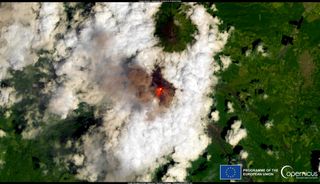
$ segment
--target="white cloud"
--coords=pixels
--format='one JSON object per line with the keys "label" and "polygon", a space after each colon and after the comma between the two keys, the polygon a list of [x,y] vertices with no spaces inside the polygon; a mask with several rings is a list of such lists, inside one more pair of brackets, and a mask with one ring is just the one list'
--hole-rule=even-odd
{"label": "white cloud", "polygon": [[4,3],[3,7],[0,8],[1,13],[0,24],[0,80],[7,77],[7,69],[11,68],[15,70],[20,70],[26,65],[31,64],[35,61],[34,54],[30,51],[31,43],[35,36],[36,28],[34,20],[35,20],[36,14],[31,10],[33,9],[37,10],[37,3],[22,3],[10,4]]}
{"label": "white cloud", "polygon": [[5,106],[9,107],[15,103],[18,99],[17,100],[15,89],[11,87],[7,87],[5,88],[0,88],[0,106],[4,107]]}
{"label": "white cloud", "polygon": [[46,3],[41,3],[41,7],[39,11],[39,17],[37,21],[37,27],[39,31],[39,33],[33,41],[33,47],[34,47],[51,50],[55,41],[54,37],[56,32],[58,31],[54,31],[56,27],[59,20],[62,19],[63,3],[58,3],[48,2]]}
{"label": "white cloud", "polygon": [[20,23],[17,23],[13,24],[8,27],[3,28],[1,34],[2,38],[7,45],[6,46],[1,48],[1,52],[2,58],[1,57],[2,63],[6,61],[9,65],[9,66],[15,70],[20,70],[25,66],[32,63],[32,59],[31,62],[28,57],[30,53],[29,52],[30,44],[34,36],[33,32],[34,31]]}
{"label": "white cloud", "polygon": [[241,141],[239,140],[241,140],[247,136],[247,132],[246,129],[240,128],[241,126],[241,122],[240,120],[236,120],[231,126],[231,128],[232,129],[228,130],[226,137],[225,137],[227,142],[234,147]]}
{"label": "white cloud", "polygon": [[[154,25],[152,17],[160,4],[145,4],[141,3],[129,4],[110,4],[96,7],[97,12],[96,17],[95,27],[107,29],[104,55],[98,55],[93,61],[101,57],[107,57],[104,62],[112,62],[116,66],[122,58],[128,58],[137,53],[135,61],[148,72],[152,72],[155,62],[164,67],[162,71],[164,78],[169,81],[177,88],[175,98],[172,104],[164,113],[159,113],[153,120],[148,120],[148,114],[157,108],[157,101],[140,106],[140,110],[134,109],[127,94],[117,91],[117,95],[109,95],[115,100],[111,109],[106,112],[104,119],[104,130],[106,138],[102,143],[92,148],[92,136],[86,136],[84,148],[86,157],[85,166],[78,176],[92,181],[101,180],[105,172],[105,181],[143,181],[151,176],[152,170],[162,163],[158,159],[175,151],[172,157],[176,164],[171,167],[163,180],[168,181],[183,181],[186,176],[186,168],[190,166],[190,161],[196,159],[210,142],[204,131],[205,127],[201,119],[206,117],[213,100],[206,96],[211,90],[211,86],[216,84],[217,80],[212,74],[213,66],[213,55],[222,49],[228,37],[228,33],[218,33],[217,20],[213,18],[200,6],[194,6],[191,10],[191,19],[198,26],[199,34],[195,37],[197,42],[182,53],[164,53],[161,48],[156,47],[157,39],[153,37]],[[105,76],[113,78],[118,75],[105,70],[106,75],[102,78],[108,82]],[[101,164],[105,162],[108,167],[104,168]],[[107,88],[114,91],[118,87],[114,84],[114,89]],[[92,154],[91,150],[101,150]],[[104,144],[103,150],[97,148]],[[64,73],[68,74],[71,69]],[[209,25],[213,26],[209,30]]]}
{"label": "white cloud", "polygon": [[26,128],[22,133],[22,138],[25,139],[33,139],[42,131],[41,127],[35,128],[31,125],[31,126]]}
{"label": "white cloud", "polygon": [[257,52],[260,53],[261,53],[261,55],[265,57],[268,56],[268,53],[266,52],[264,48],[263,43],[260,43],[257,47]]}
{"label": "white cloud", "polygon": [[[213,56],[222,50],[229,36],[228,32],[219,33],[218,25],[221,21],[216,17],[214,18],[207,13],[204,7],[192,3],[188,14],[199,31],[195,38],[195,43],[188,46],[186,50],[180,53],[165,53],[158,45],[158,39],[154,37],[155,22],[153,18],[161,3],[111,3],[97,4],[93,9],[95,15],[82,21],[82,27],[78,34],[72,30],[64,34],[65,39],[54,42],[54,34],[63,30],[63,24],[57,31],[55,27],[62,16],[63,8],[62,4],[48,3],[36,8],[41,18],[35,21],[35,15],[31,14],[29,27],[19,21],[6,27],[1,30],[1,40],[9,44],[0,48],[1,75],[5,73],[9,66],[19,70],[37,60],[30,48],[37,49],[42,47],[51,48],[55,45],[54,60],[60,62],[54,62],[59,86],[50,83],[50,89],[54,94],[51,99],[48,108],[49,112],[56,114],[65,119],[69,112],[77,108],[79,102],[84,101],[92,105],[102,106],[106,109],[100,109],[104,122],[102,126],[92,129],[82,138],[83,144],[77,147],[82,155],[73,155],[66,157],[80,166],[78,177],[90,181],[149,181],[155,168],[164,163],[164,156],[170,155],[176,164],[170,167],[163,180],[168,181],[184,181],[186,176],[186,168],[190,166],[190,161],[197,159],[210,142],[210,138],[205,134],[206,123],[212,100],[208,95],[219,79],[211,74],[220,69],[213,60]],[[130,58],[134,58],[130,61],[144,70],[150,75],[156,63],[162,67],[162,75],[168,81],[173,84],[176,89],[174,98],[171,105],[160,112],[159,101],[155,98],[146,103],[139,102],[134,94],[123,83],[130,81],[123,73],[127,72],[125,62]],[[226,56],[220,56],[225,70],[232,60]],[[24,133],[26,138],[36,134],[30,130]],[[7,95],[3,103],[8,101]]]}
{"label": "white cloud", "polygon": [[211,114],[212,120],[216,122],[219,121],[220,116],[219,115],[219,111],[217,110],[213,111]]}
{"label": "white cloud", "polygon": [[274,153],[272,150],[268,149],[267,152],[268,155],[273,155]]}
{"label": "white cloud", "polygon": [[228,113],[233,113],[234,112],[233,103],[229,101],[228,101],[227,105],[228,109]]}
{"label": "white cloud", "polygon": [[269,129],[273,127],[273,120],[270,120],[266,122],[265,125],[266,128]]}
{"label": "white cloud", "polygon": [[[39,42],[43,42],[53,40],[51,33],[54,25],[57,21],[57,15],[54,14],[53,7],[58,5],[62,7],[62,4],[54,3],[43,3],[40,10],[40,3],[2,3],[0,9],[1,12],[0,23],[0,80],[12,77],[8,75],[8,69],[10,68],[14,70],[22,70],[25,66],[33,64],[37,61],[38,57],[35,53],[36,50],[44,47],[40,47]],[[0,106],[9,106],[18,101],[15,97],[15,90],[12,88],[2,88],[0,93]],[[39,19],[37,19],[37,13],[39,13]],[[50,14],[47,18],[46,14]],[[52,16],[56,16],[53,19]]]}
{"label": "white cloud", "polygon": [[217,9],[215,4],[212,4],[210,8],[215,12],[219,10]]}
{"label": "white cloud", "polygon": [[73,157],[74,162],[76,166],[80,166],[83,165],[84,159],[85,158],[84,155],[79,154],[75,154]]}
{"label": "white cloud", "polygon": [[222,55],[221,57],[220,55],[220,59],[222,63],[222,69],[225,70],[230,66],[231,63],[232,65],[231,57],[230,56],[226,56]]}
{"label": "white cloud", "polygon": [[0,138],[5,137],[6,136],[6,132],[0,129]]}
{"label": "white cloud", "polygon": [[263,99],[267,99],[269,96],[266,94],[264,94],[263,97]]}
{"label": "white cloud", "polygon": [[187,176],[186,168],[190,167],[192,165],[188,162],[184,162],[177,164],[173,167],[171,167],[169,168],[167,174],[161,179],[165,182],[185,181],[185,177]]}
{"label": "white cloud", "polygon": [[61,115],[62,118],[66,118],[70,110],[72,110],[76,109],[78,104],[78,100],[75,95],[73,91],[72,91],[68,88],[59,88],[55,93],[51,101],[50,102],[49,107],[48,107],[50,111],[56,114]]}
{"label": "white cloud", "polygon": [[244,160],[246,160],[248,156],[249,155],[247,151],[241,150],[240,153],[240,158]]}

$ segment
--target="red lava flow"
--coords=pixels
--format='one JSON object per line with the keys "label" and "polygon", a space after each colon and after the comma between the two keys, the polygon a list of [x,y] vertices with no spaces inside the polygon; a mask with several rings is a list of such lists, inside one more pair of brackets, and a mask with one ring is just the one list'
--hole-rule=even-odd
{"label": "red lava flow", "polygon": [[157,87],[155,91],[157,97],[161,97],[164,93],[164,91],[163,87]]}
{"label": "red lava flow", "polygon": [[163,78],[160,67],[156,66],[151,75],[146,72],[145,70],[138,66],[133,67],[129,68],[128,74],[128,78],[130,82],[129,90],[131,90],[135,93],[137,98],[143,103],[146,103],[150,101],[154,98],[160,99],[159,100],[159,105],[161,106],[168,107],[171,103],[173,99],[175,92],[175,88],[172,83],[168,82],[167,80]]}
{"label": "red lava flow", "polygon": [[152,82],[151,87],[153,87],[155,91],[155,95],[160,101],[159,100],[159,105],[167,107],[170,105],[173,99],[175,92],[175,88],[172,83],[168,82],[167,80],[163,78],[161,71],[161,68],[157,66],[153,72],[152,75]]}

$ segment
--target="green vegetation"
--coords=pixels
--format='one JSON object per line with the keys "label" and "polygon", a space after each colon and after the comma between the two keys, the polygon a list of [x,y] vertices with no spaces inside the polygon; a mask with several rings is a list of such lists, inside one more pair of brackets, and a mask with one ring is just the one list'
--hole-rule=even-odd
{"label": "green vegetation", "polygon": [[197,31],[196,27],[187,16],[186,13],[188,6],[184,4],[173,2],[175,3],[168,3],[164,2],[161,6],[158,13],[156,15],[156,27],[155,34],[160,40],[160,44],[163,48],[164,51],[169,52],[180,52],[186,49],[187,45],[190,44],[194,41],[194,35]]}
{"label": "green vegetation", "polygon": [[57,141],[61,143],[62,144],[66,143],[67,140],[76,140],[82,136],[91,126],[99,126],[102,122],[103,121],[99,118],[95,118],[94,115],[94,107],[93,107],[86,103],[83,102],[79,104],[77,109],[70,113],[68,117],[64,120],[59,121],[56,123],[52,122],[53,126],[47,126],[44,132],[46,132],[43,138],[47,139],[47,141]]}
{"label": "green vegetation", "polygon": [[[22,132],[17,132],[10,126],[16,118],[17,114],[13,114],[9,117],[5,119],[4,114],[0,114],[1,129],[6,130],[7,136],[0,139],[0,149],[1,147],[0,159],[5,161],[5,163],[0,169],[0,175],[1,181],[77,181],[74,175],[75,174],[74,165],[71,163],[58,163],[54,162],[54,158],[58,158],[61,156],[71,154],[76,150],[74,147],[66,147],[67,140],[75,141],[82,135],[92,126],[97,126],[102,122],[100,118],[96,119],[93,114],[94,108],[85,103],[80,103],[78,109],[74,110],[65,120],[55,120],[54,118],[50,119],[50,124],[46,125],[42,125],[43,131],[34,139],[29,140],[23,139],[20,134]],[[56,145],[60,145],[57,148]]]}
{"label": "green vegetation", "polygon": [[24,140],[12,134],[7,137],[0,139],[1,155],[2,158],[5,162],[0,171],[0,178],[2,182],[35,181],[75,181],[74,176],[68,172],[68,170],[61,165],[60,166],[56,165],[53,161],[53,156],[49,150],[52,150],[51,145],[47,143],[40,140]]}
{"label": "green vegetation", "polygon": [[310,22],[317,20],[319,20],[320,16],[320,4],[315,2],[304,2],[303,5],[305,9],[305,11],[303,15],[304,16],[305,16],[307,21]]}
{"label": "green vegetation", "polygon": [[43,89],[44,89],[46,84],[55,80],[56,77],[54,71],[53,65],[48,57],[40,57],[35,65],[30,65],[26,67],[21,71],[17,71],[11,70],[10,72],[13,77],[5,80],[6,87],[12,86],[16,91],[18,97],[22,99],[12,106],[10,110],[13,118],[10,124],[5,123],[1,123],[0,126],[3,130],[8,131],[14,129],[16,133],[20,134],[26,126],[27,122],[25,118],[30,111],[34,112],[33,115],[33,120],[32,124],[35,126],[39,126],[44,122],[40,122],[40,118],[43,114],[48,104],[51,93],[44,93]]}
{"label": "green vegetation", "polygon": [[79,11],[81,16],[86,17],[90,15],[92,7],[96,4],[93,2],[88,2],[90,3],[85,2],[81,2],[77,3],[73,2],[65,2],[64,5],[64,10],[66,14],[66,19],[68,23],[68,27],[66,28],[70,29],[71,27],[71,23],[74,19],[75,14]]}
{"label": "green vegetation", "polygon": [[[74,165],[71,163],[55,162],[54,159],[63,156],[74,153],[76,149],[72,146],[67,148],[66,145],[67,141],[75,141],[91,127],[100,125],[102,119],[94,117],[94,108],[86,103],[80,103],[77,109],[70,113],[66,119],[62,120],[53,116],[49,116],[45,123],[43,117],[45,115],[46,109],[50,98],[52,94],[45,92],[46,84],[50,82],[54,82],[56,78],[53,66],[50,57],[41,56],[35,64],[26,67],[20,71],[10,71],[12,77],[1,82],[1,87],[14,87],[21,100],[8,109],[0,108],[0,129],[6,132],[6,136],[0,139],[0,160],[5,162],[0,165],[0,181],[77,181],[74,175],[75,174]],[[23,139],[21,133],[29,127],[33,128],[41,128],[42,130],[38,136],[31,140]],[[5,116],[6,112],[10,112],[10,114]],[[45,54],[49,52],[41,51]]]}
{"label": "green vegetation", "polygon": [[[199,169],[204,161],[203,156],[195,161],[189,170],[188,181],[219,181],[219,164],[242,163],[244,168],[253,168],[257,169],[270,168],[280,169],[285,165],[290,165],[297,171],[312,171],[311,154],[313,150],[320,150],[319,126],[320,112],[320,83],[319,56],[320,46],[320,38],[318,32],[320,23],[317,19],[311,22],[303,21],[300,29],[288,22],[294,20],[299,20],[305,11],[303,3],[216,3],[218,11],[214,13],[224,21],[220,28],[226,29],[233,25],[235,28],[222,54],[231,56],[234,63],[225,71],[219,74],[221,79],[215,89],[214,99],[216,103],[215,107],[220,113],[220,120],[209,125],[208,130],[213,142],[207,149],[208,154],[212,156],[205,169]],[[239,156],[231,146],[226,144],[221,133],[230,119],[235,116],[240,118],[249,135],[238,144],[249,153],[247,160],[241,160]],[[281,177],[279,172],[273,177],[244,177],[242,181],[295,181],[296,179],[285,179]],[[263,56],[255,50],[257,41],[266,47],[267,56]],[[283,34],[293,38],[293,44],[283,45],[281,42]],[[235,109],[235,113],[226,113],[226,100],[232,102]],[[265,128],[267,122],[272,122],[273,126],[269,129]],[[320,181],[317,179],[298,179],[300,181]],[[248,57],[242,52],[250,49],[251,53]]]}
{"label": "green vegetation", "polygon": [[167,172],[171,165],[172,167],[175,163],[171,157],[168,157],[166,163],[158,167],[154,172],[152,179],[153,182],[161,182],[162,180],[162,178]]}

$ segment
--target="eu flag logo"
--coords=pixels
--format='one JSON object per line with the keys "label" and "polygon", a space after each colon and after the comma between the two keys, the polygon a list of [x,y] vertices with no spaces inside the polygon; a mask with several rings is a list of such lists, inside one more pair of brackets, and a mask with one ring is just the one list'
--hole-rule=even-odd
{"label": "eu flag logo", "polygon": [[220,180],[241,180],[241,178],[242,174],[241,165],[220,165]]}

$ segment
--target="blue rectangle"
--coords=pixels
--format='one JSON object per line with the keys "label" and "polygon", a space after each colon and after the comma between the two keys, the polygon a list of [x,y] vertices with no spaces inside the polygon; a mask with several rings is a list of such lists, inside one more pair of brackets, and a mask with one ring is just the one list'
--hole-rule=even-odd
{"label": "blue rectangle", "polygon": [[242,174],[242,170],[241,165],[220,165],[220,180],[241,180]]}

